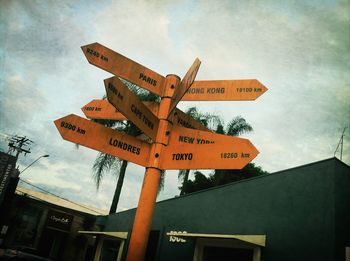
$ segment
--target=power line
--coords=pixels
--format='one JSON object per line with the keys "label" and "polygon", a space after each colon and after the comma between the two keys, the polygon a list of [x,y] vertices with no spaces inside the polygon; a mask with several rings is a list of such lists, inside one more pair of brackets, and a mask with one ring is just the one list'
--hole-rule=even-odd
{"label": "power line", "polygon": [[57,195],[51,192],[31,183],[30,182],[25,180],[21,178],[20,177],[20,181],[21,181],[29,185],[42,191],[47,194],[49,194],[66,201],[81,207],[94,212],[98,214],[104,215],[105,214],[100,212],[85,206],[80,204],[67,199]]}
{"label": "power line", "polygon": [[18,159],[19,154],[24,152],[25,154],[30,153],[30,147],[29,149],[23,147],[28,147],[33,141],[27,138],[25,137],[27,136],[22,137],[15,135],[10,138],[8,146],[9,146],[9,150],[8,153],[17,151],[16,152],[16,159]]}

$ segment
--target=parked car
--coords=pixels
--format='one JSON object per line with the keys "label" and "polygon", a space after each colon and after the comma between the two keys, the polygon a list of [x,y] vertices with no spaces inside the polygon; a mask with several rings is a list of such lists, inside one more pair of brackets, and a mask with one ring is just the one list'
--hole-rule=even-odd
{"label": "parked car", "polygon": [[36,249],[24,247],[18,247],[14,249],[0,249],[0,260],[17,260],[36,261],[52,261],[52,259],[47,258],[39,256]]}

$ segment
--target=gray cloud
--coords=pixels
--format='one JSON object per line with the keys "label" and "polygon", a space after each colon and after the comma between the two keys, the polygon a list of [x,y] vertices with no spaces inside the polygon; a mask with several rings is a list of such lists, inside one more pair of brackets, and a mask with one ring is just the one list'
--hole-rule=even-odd
{"label": "gray cloud", "polygon": [[[197,79],[234,79],[257,78],[270,89],[255,102],[182,102],[179,107],[198,106],[202,111],[220,113],[227,123],[233,116],[241,115],[253,125],[255,132],[247,135],[261,152],[255,161],[271,172],[332,156],[344,126],[349,126],[350,110],[349,102],[350,96],[350,49],[348,1],[299,2],[253,1],[220,1],[214,5],[208,1],[132,1],[99,2],[87,1],[50,1],[42,2],[2,1],[0,31],[3,36],[0,40],[1,93],[0,114],[0,131],[9,134],[26,135],[36,142],[31,155],[21,158],[19,163],[22,168],[42,154],[51,154],[50,158],[35,165],[26,175],[35,182],[76,200],[108,209],[114,191],[115,177],[107,175],[98,194],[91,179],[91,167],[97,152],[83,148],[76,149],[73,144],[62,140],[53,124],[54,120],[71,113],[81,114],[80,107],[92,99],[100,98],[104,93],[102,80],[111,75],[87,63],[79,46],[94,42],[99,42],[164,75],[174,73],[182,77],[196,56],[203,60]],[[137,205],[144,169],[130,165],[128,171],[119,209]],[[165,191],[161,193],[160,198],[173,197],[177,190],[176,172],[167,178]],[[348,128],[345,138],[344,156],[345,162],[350,163],[350,132]],[[2,141],[0,149],[6,150],[6,142]]]}

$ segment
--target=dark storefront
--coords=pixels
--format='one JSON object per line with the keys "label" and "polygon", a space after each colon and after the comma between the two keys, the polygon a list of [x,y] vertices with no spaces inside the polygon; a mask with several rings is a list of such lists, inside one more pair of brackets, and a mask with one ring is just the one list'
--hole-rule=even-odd
{"label": "dark storefront", "polygon": [[[182,260],[207,261],[214,260],[285,261],[316,260],[320,261],[349,260],[350,232],[350,167],[335,158],[329,159],[282,171],[187,195],[157,203],[153,220],[152,229],[146,260]],[[135,209],[130,210],[107,216],[104,221],[104,232],[96,232],[101,236],[99,240],[100,249],[94,260],[105,260],[97,257],[105,255],[107,250],[103,251],[103,242],[114,238],[117,243],[113,245],[122,260],[125,256],[135,213]],[[123,232],[128,236],[124,239],[110,234]],[[115,255],[110,260],[117,260]],[[120,242],[124,244],[120,249]]]}
{"label": "dark storefront", "polygon": [[[95,244],[95,239],[78,233],[79,230],[86,230],[99,229],[95,225],[96,216],[91,214],[64,207],[49,203],[29,195],[20,193],[22,195],[16,194],[11,202],[11,206],[6,213],[9,221],[5,233],[4,241],[1,248],[8,249],[16,249],[31,253],[58,261],[83,260],[89,261],[93,259]],[[24,190],[24,188],[19,188],[19,190]]]}

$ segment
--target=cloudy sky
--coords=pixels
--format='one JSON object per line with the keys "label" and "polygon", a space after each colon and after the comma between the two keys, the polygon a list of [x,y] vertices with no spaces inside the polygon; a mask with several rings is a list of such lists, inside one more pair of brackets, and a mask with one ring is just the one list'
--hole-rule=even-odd
{"label": "cloudy sky", "polygon": [[[183,110],[191,106],[197,106],[201,111],[220,114],[226,122],[239,114],[253,126],[254,132],[243,137],[249,138],[260,152],[254,162],[267,171],[272,172],[332,157],[344,127],[349,128],[345,131],[343,161],[350,165],[350,1],[273,1],[76,1],[44,1],[0,0],[0,151],[7,151],[7,137],[13,135],[26,136],[35,142],[31,146],[32,153],[26,156],[22,154],[18,162],[21,170],[41,155],[50,154],[50,158],[43,158],[23,173],[22,178],[68,199],[102,209],[109,209],[116,182],[114,175],[106,175],[98,192],[94,186],[91,168],[97,152],[81,147],[77,149],[74,144],[62,140],[52,121],[72,113],[83,116],[80,108],[93,99],[99,99],[106,93],[102,80],[112,75],[87,63],[80,47],[97,41],[163,75],[173,73],[182,77],[197,56],[202,62],[197,80],[236,79],[257,79],[270,89],[257,100],[246,102],[182,102],[177,106]],[[127,173],[118,211],[137,206],[144,169],[130,163]],[[158,199],[171,198],[178,194],[177,171],[168,171],[166,177],[165,188]]]}

